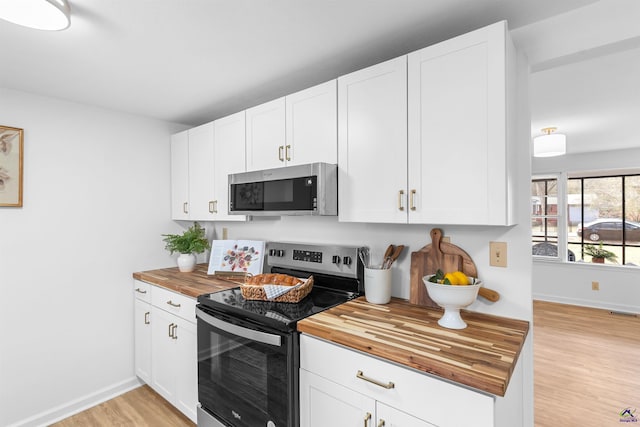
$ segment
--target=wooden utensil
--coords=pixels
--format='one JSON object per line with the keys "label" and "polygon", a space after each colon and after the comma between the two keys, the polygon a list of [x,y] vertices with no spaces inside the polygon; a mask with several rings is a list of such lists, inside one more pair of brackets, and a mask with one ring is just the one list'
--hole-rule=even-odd
{"label": "wooden utensil", "polygon": [[[444,272],[463,271],[467,276],[478,277],[475,264],[469,255],[462,249],[457,246],[447,242],[442,242],[442,230],[435,228],[430,231],[432,243],[411,254],[410,295],[409,301],[414,304],[438,307],[429,297],[422,279],[425,275],[435,274],[439,268]],[[495,291],[482,287],[479,291],[480,296],[494,302],[499,299],[499,294]]]}

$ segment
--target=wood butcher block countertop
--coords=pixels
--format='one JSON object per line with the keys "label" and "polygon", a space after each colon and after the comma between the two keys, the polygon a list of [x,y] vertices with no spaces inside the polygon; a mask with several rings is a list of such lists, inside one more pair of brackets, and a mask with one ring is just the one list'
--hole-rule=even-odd
{"label": "wood butcher block countertop", "polygon": [[504,395],[529,329],[529,322],[467,311],[462,311],[462,317],[469,326],[462,330],[447,329],[438,325],[437,320],[443,315],[441,310],[412,304],[404,300],[393,298],[389,304],[379,305],[368,303],[363,296],[349,302],[319,313],[298,322],[298,331],[317,337],[430,374],[500,396]]}
{"label": "wood butcher block countertop", "polygon": [[184,294],[191,297],[197,298],[199,295],[211,293],[239,286],[238,284],[227,280],[219,279],[207,274],[208,264],[198,264],[193,272],[186,273],[180,272],[177,267],[160,269],[133,273],[133,278],[139,280],[163,287],[176,292]]}

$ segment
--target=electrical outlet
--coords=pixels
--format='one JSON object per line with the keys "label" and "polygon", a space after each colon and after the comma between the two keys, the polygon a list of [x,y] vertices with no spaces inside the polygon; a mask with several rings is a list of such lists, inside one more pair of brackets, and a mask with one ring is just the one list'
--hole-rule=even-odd
{"label": "electrical outlet", "polygon": [[228,238],[228,229],[225,227],[223,227],[222,230],[222,240],[227,240]]}
{"label": "electrical outlet", "polygon": [[498,267],[507,267],[507,242],[490,242],[490,265]]}
{"label": "electrical outlet", "polygon": [[450,243],[451,240],[449,236],[442,236],[441,241],[443,242]]}
{"label": "electrical outlet", "polygon": [[599,290],[599,282],[597,281],[592,281],[592,290],[597,291]]}

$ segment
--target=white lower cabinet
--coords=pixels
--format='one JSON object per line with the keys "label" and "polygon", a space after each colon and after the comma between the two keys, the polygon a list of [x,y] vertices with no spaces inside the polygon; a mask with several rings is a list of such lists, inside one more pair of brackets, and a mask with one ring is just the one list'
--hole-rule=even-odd
{"label": "white lower cabinet", "polygon": [[369,427],[373,426],[417,427],[428,427],[433,425],[382,403],[372,398],[302,369],[300,373],[301,413],[301,427],[350,426],[364,426]]}
{"label": "white lower cabinet", "polygon": [[522,425],[517,412],[511,411],[510,424],[497,422],[502,407],[518,405],[512,401],[505,405],[500,404],[498,397],[461,386],[334,344],[302,334],[300,338],[300,399],[301,427],[344,426],[448,427],[473,427],[515,426]]}
{"label": "white lower cabinet", "polygon": [[[195,315],[196,299],[136,280],[135,279],[134,284],[136,291],[135,327],[136,375],[194,422],[196,422],[197,390],[197,329]],[[139,289],[146,290],[145,297],[149,302],[139,300]]]}

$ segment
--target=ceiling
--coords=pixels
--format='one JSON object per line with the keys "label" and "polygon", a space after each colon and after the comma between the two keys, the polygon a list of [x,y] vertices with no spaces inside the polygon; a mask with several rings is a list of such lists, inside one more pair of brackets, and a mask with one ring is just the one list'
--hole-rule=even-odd
{"label": "ceiling", "polygon": [[640,111],[640,86],[637,82],[640,69],[640,3],[635,0],[204,0],[71,0],[72,24],[66,31],[50,32],[28,29],[0,20],[0,46],[3,58],[0,74],[0,87],[38,94],[191,126],[198,125],[506,18],[518,47],[528,55],[532,68],[530,92],[533,136],[539,135],[542,127],[554,126],[567,135],[568,153],[586,152],[640,146],[636,141]]}

